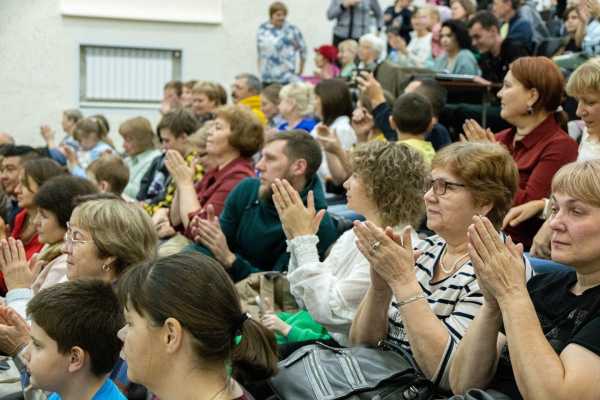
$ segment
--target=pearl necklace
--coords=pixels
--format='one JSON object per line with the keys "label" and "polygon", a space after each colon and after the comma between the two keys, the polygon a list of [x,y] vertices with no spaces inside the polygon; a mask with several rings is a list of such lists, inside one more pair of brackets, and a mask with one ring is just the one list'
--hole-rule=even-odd
{"label": "pearl necklace", "polygon": [[446,246],[441,254],[439,263],[441,268],[444,273],[449,274],[450,274],[455,271],[458,266],[464,264],[465,260],[469,255],[469,253],[468,252],[459,257],[453,264],[451,269],[447,269],[444,262],[443,261],[444,256],[447,254],[447,246]]}

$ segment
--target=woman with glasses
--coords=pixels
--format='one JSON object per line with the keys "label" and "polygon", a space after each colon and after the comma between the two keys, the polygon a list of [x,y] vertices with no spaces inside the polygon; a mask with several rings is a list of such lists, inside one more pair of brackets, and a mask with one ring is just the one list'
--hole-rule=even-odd
{"label": "woman with glasses", "polygon": [[455,348],[484,301],[468,253],[468,228],[475,215],[486,215],[497,227],[501,224],[503,216],[509,209],[517,187],[518,173],[515,164],[510,155],[501,145],[488,143],[455,143],[439,151],[433,159],[431,176],[424,195],[428,227],[436,234],[421,241],[414,250],[408,228],[400,236],[387,228],[383,229],[370,222],[355,222],[355,231],[358,241],[358,247],[370,264],[370,286],[358,310],[350,331],[350,339],[353,344],[375,345],[381,340],[388,340],[404,348],[414,359],[426,377],[444,389],[448,389],[448,366]]}
{"label": "woman with glasses", "polygon": [[[313,207],[306,208],[299,199],[297,192],[285,181],[276,181],[273,187],[273,198],[288,241],[288,248],[291,254],[288,272],[291,292],[297,301],[315,321],[324,326],[338,344],[348,345],[349,329],[357,309],[370,284],[368,262],[356,246],[356,237],[353,230],[346,231],[334,244],[327,258],[321,262],[318,253],[316,232],[319,224]],[[418,224],[423,215],[422,189],[428,168],[420,153],[403,144],[374,141],[356,147],[350,156],[353,174],[344,182],[348,207],[377,226],[386,227],[399,232],[408,225]]]}

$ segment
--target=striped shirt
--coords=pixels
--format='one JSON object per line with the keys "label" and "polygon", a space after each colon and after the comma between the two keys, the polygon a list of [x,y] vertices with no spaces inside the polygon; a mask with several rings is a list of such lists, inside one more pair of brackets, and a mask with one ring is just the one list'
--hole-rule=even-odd
{"label": "striped shirt", "polygon": [[[432,380],[443,388],[449,388],[448,375],[450,362],[459,342],[482,305],[484,300],[477,281],[473,266],[470,260],[463,265],[450,276],[438,282],[432,282],[435,270],[446,243],[441,237],[436,235],[423,240],[416,248],[422,253],[415,264],[417,279],[423,291],[427,296],[427,300],[434,314],[442,321],[449,333],[449,340],[437,371]],[[408,353],[412,354],[410,346],[399,308],[395,298],[393,298],[388,314],[388,332],[387,339],[402,346]],[[528,261],[524,259],[526,264],[527,280],[532,276],[532,270]]]}

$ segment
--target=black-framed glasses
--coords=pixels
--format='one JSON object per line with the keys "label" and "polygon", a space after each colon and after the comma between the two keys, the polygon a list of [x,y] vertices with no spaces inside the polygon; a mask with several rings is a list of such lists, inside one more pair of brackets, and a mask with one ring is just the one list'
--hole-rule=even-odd
{"label": "black-framed glasses", "polygon": [[430,178],[425,181],[425,190],[426,192],[433,188],[434,193],[438,196],[442,196],[446,193],[448,186],[462,187],[466,187],[466,185],[454,182],[447,181],[442,178],[432,179]]}

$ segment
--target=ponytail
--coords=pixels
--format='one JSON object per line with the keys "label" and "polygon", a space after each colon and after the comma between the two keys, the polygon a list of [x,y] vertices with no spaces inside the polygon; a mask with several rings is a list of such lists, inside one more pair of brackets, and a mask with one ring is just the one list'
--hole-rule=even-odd
{"label": "ponytail", "polygon": [[278,360],[276,343],[274,334],[257,321],[251,318],[243,320],[240,326],[241,340],[239,344],[233,348],[232,359],[233,377],[237,380],[244,382],[250,382],[264,380],[276,374]]}
{"label": "ponytail", "polygon": [[559,107],[556,111],[553,112],[553,117],[554,115],[555,120],[562,130],[568,133],[568,114],[561,108],[563,107]]}

